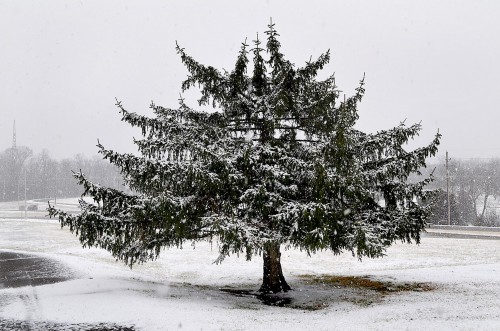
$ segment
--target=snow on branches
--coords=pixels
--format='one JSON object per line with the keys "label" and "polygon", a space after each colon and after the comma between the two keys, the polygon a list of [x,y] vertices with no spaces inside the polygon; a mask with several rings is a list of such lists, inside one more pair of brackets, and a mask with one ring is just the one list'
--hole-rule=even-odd
{"label": "snow on branches", "polygon": [[98,144],[102,156],[120,168],[126,183],[134,193],[127,194],[94,184],[81,173],[74,174],[84,189],[84,194],[94,197],[95,204],[82,203],[81,215],[71,215],[50,207],[50,215],[59,217],[61,224],[76,232],[84,246],[99,246],[111,251],[116,258],[130,265],[156,258],[163,247],[182,246],[185,240],[213,240],[219,245],[220,260],[231,253],[243,253],[249,258],[264,251],[269,244],[300,248],[312,253],[325,248],[337,253],[347,250],[358,256],[378,257],[395,240],[418,242],[430,207],[417,203],[428,196],[424,186],[432,179],[426,179],[418,183],[407,183],[408,176],[425,166],[425,158],[436,154],[440,134],[427,146],[408,152],[403,146],[421,130],[420,124],[407,127],[403,125],[368,135],[353,128],[358,118],[357,107],[364,94],[364,77],[353,96],[340,100],[334,76],[318,81],[317,75],[331,59],[329,51],[298,69],[282,54],[274,24],[270,24],[264,49],[257,37],[251,50],[243,43],[232,72],[223,72],[195,61],[177,44],[177,51],[190,74],[182,84],[183,90],[199,86],[201,93],[200,105],[211,104],[217,109],[212,112],[190,109],[181,98],[179,108],[171,109],[151,104],[152,118],[127,111],[117,100],[123,121],[141,129],[143,138],[135,141],[140,155],[117,153]]}

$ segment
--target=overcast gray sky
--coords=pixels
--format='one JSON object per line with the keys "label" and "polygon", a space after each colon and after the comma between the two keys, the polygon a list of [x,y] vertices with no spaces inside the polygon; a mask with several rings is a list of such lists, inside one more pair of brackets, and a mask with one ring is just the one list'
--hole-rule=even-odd
{"label": "overcast gray sky", "polygon": [[500,59],[500,1],[281,1],[202,1],[0,1],[0,151],[12,145],[12,123],[16,120],[18,145],[27,145],[37,152],[45,148],[56,158],[71,157],[78,153],[94,155],[98,138],[108,148],[125,152],[134,151],[131,138],[140,134],[122,122],[114,104],[116,96],[131,111],[149,115],[149,102],[176,108],[182,81],[187,73],[174,49],[176,41],[200,62],[220,68],[231,69],[242,41],[255,39],[257,33],[263,35],[271,16],[280,35],[283,51],[297,66],[331,48],[333,57],[324,74],[336,73],[338,87],[350,95],[366,72],[366,95],[360,106],[359,128],[371,132],[391,127],[406,119],[407,124],[422,121],[423,131],[417,143],[428,143],[439,128],[443,135],[440,156],[448,150],[451,157],[500,157]]}

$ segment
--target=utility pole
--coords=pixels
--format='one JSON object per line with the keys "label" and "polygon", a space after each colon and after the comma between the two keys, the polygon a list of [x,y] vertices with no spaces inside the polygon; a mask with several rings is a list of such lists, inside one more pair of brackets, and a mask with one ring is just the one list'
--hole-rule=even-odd
{"label": "utility pole", "polygon": [[[13,124],[13,133],[12,146],[12,150],[14,154],[14,160],[17,161],[18,154],[17,151],[17,144],[16,127],[16,123],[14,119]],[[19,171],[19,175],[15,177],[17,177],[17,195],[18,209],[20,210],[21,207],[20,202],[20,183],[22,173],[20,172]],[[25,206],[26,208],[26,203]]]}
{"label": "utility pole", "polygon": [[57,173],[54,177],[54,206],[57,207]]}
{"label": "utility pole", "polygon": [[16,130],[15,121],[14,119],[13,126],[13,139],[12,148],[15,149],[17,148],[16,135]]}
{"label": "utility pole", "polygon": [[449,183],[449,178],[448,155],[448,151],[446,151],[446,183],[447,201],[447,209],[448,225],[451,225],[451,221],[450,210],[451,210],[450,206],[450,202]]}
{"label": "utility pole", "polygon": [[24,218],[26,221],[27,217],[27,170],[25,167],[24,179],[24,206],[25,204],[24,211]]}
{"label": "utility pole", "polygon": [[[15,159],[17,154],[16,148],[17,150],[17,145],[16,130],[15,119],[13,122],[13,131],[12,150],[14,154]],[[17,179],[18,185],[17,189],[17,193],[18,211],[20,207],[19,184],[19,178],[20,180],[19,176]]]}

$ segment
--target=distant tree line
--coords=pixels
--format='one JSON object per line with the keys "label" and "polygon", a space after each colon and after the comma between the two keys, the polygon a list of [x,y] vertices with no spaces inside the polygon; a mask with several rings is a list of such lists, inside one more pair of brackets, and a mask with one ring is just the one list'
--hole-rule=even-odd
{"label": "distant tree line", "polygon": [[24,200],[26,191],[26,199],[49,199],[71,197],[76,197],[82,195],[82,190],[73,177],[72,172],[81,170],[90,178],[103,185],[118,188],[123,184],[118,168],[98,156],[89,158],[79,154],[71,158],[59,160],[53,159],[47,150],[34,154],[30,148],[21,146],[14,148],[9,148],[0,153],[0,201],[9,201]]}
{"label": "distant tree line", "polygon": [[434,170],[435,181],[429,186],[429,189],[437,189],[436,201],[430,222],[436,224],[448,224],[448,200],[446,192],[447,176],[449,180],[450,206],[451,225],[500,226],[500,159],[491,159],[489,160],[454,160],[450,162],[448,167],[449,171],[447,175],[444,163],[435,167],[429,167],[428,170]]}
{"label": "distant tree line", "polygon": [[[73,171],[82,170],[86,176],[95,182],[107,187],[124,189],[122,177],[118,168],[99,156],[88,157],[78,154],[73,157],[60,160],[53,159],[47,149],[34,155],[30,148],[23,146],[19,146],[0,151],[0,201],[9,201],[24,200],[25,182],[26,176],[26,199],[49,199],[71,197],[79,197],[82,193],[82,189],[71,175]],[[449,163],[450,218],[453,225],[500,226],[500,159],[488,160],[454,160]],[[426,187],[430,190],[436,190],[435,203],[433,209],[433,215],[429,218],[429,222],[435,224],[448,224],[448,200],[446,192],[446,168],[443,162],[434,166],[430,166],[422,171],[425,176],[432,172],[435,180]]]}

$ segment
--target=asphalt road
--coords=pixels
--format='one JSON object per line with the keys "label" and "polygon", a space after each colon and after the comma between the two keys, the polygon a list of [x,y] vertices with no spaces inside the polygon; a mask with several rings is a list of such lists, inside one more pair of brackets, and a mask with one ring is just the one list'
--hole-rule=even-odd
{"label": "asphalt road", "polygon": [[443,237],[461,239],[470,239],[493,240],[500,240],[500,228],[477,227],[475,226],[446,226],[432,225],[421,235],[432,237]]}
{"label": "asphalt road", "polygon": [[68,280],[74,277],[73,273],[67,268],[59,262],[34,255],[25,254],[21,253],[0,251],[0,288],[31,286],[35,286],[54,283]]}
{"label": "asphalt road", "polygon": [[[35,255],[25,254],[16,252],[0,251],[0,289],[7,288],[30,286],[36,286],[65,281],[74,278],[75,275],[64,265],[56,261]],[[0,318],[0,330],[32,331],[44,330],[59,331],[77,330],[80,331],[135,331],[135,326],[124,326],[111,323],[79,323],[71,324],[57,323],[48,321],[26,320],[8,320]],[[20,295],[18,299],[25,305],[27,310],[31,310],[36,309],[36,294],[32,298],[27,295]],[[7,304],[15,298],[8,294],[2,294],[0,291],[0,309],[2,304]]]}

